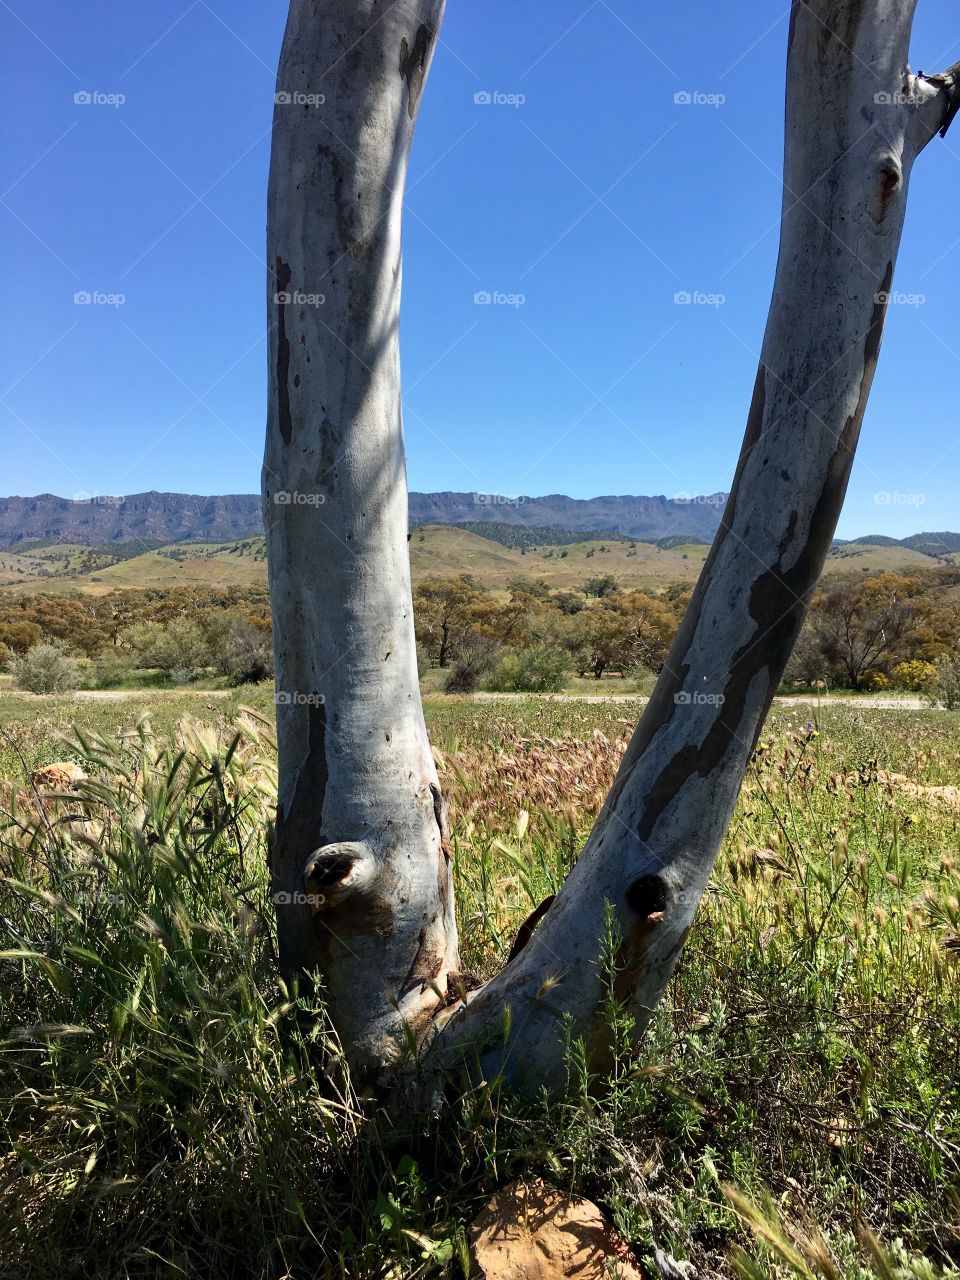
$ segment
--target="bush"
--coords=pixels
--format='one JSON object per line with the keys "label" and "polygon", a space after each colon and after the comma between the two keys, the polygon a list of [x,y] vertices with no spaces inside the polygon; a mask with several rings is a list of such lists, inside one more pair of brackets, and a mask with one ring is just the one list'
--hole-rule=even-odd
{"label": "bush", "polygon": [[0,669],[5,668],[11,657],[11,651],[6,644],[0,641]]}
{"label": "bush", "polygon": [[942,656],[935,665],[935,679],[929,690],[929,698],[934,705],[953,710],[960,708],[960,654]]}
{"label": "bush", "polygon": [[885,673],[875,668],[871,668],[864,672],[860,678],[859,687],[865,691],[881,691],[889,687],[890,681]]}
{"label": "bush", "polygon": [[41,694],[58,692],[77,687],[79,676],[78,664],[64,652],[62,648],[53,644],[41,643],[35,645],[25,653],[12,658],[9,665],[17,688],[30,692]]}
{"label": "bush", "polygon": [[115,649],[104,652],[92,660],[87,660],[87,668],[84,674],[84,687],[93,690],[107,690],[117,688],[130,681],[135,665],[135,658],[127,651]]}
{"label": "bush", "polygon": [[177,618],[167,624],[149,623],[132,628],[129,634],[129,642],[138,655],[138,666],[156,668],[168,674],[175,683],[187,683],[210,664],[209,645],[202,629],[196,623],[184,618]]}
{"label": "bush", "polygon": [[273,647],[270,633],[259,629],[246,619],[239,618],[232,621],[220,643],[217,666],[235,684],[254,683],[264,680],[273,675]]}
{"label": "bush", "polygon": [[562,690],[568,668],[566,656],[558,650],[544,646],[539,646],[526,650],[509,649],[503,652],[486,684],[488,690],[498,692],[558,692]]}
{"label": "bush", "polygon": [[934,686],[937,678],[937,668],[933,663],[917,660],[903,661],[896,665],[891,673],[892,683],[898,688],[915,692],[926,692]]}

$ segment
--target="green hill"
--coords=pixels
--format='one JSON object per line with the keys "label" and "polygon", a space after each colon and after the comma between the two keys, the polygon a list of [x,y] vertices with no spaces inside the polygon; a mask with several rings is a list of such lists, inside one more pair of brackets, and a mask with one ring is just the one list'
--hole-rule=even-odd
{"label": "green hill", "polygon": [[[469,575],[479,585],[503,591],[517,578],[544,581],[551,590],[576,588],[589,578],[609,576],[625,587],[652,590],[674,583],[694,583],[710,550],[706,542],[669,540],[669,546],[599,534],[593,536],[495,525],[427,525],[412,529],[409,545],[413,579]],[[26,544],[17,552],[0,550],[0,590],[100,595],[115,589],[176,587],[261,586],[266,585],[266,551],[263,537],[207,543],[178,542],[137,552],[137,544],[130,542],[107,547],[65,543]],[[868,542],[839,543],[831,549],[824,572],[829,578],[848,573],[891,571],[916,574],[946,562],[960,563],[960,551],[949,552],[937,559],[892,540],[873,538]]]}

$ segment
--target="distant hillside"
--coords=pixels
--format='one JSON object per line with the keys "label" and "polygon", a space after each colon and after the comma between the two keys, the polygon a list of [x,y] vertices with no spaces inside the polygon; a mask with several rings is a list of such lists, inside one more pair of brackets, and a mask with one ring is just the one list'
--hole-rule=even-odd
{"label": "distant hillside", "polygon": [[[675,583],[694,584],[710,548],[705,542],[672,543],[668,546],[603,534],[588,538],[559,534],[555,541],[541,531],[494,525],[416,526],[411,532],[409,547],[413,578],[467,576],[483,586],[504,591],[519,579],[545,582],[551,589],[580,588],[587,579],[612,576],[621,586],[654,591]],[[23,544],[15,550],[0,550],[0,590],[98,596],[115,589],[189,587],[266,587],[266,550],[263,536],[210,543],[187,541],[159,546],[128,541],[96,546],[50,540],[45,545]],[[831,550],[823,574],[828,581],[844,575],[894,570],[910,574],[933,570],[944,563],[898,543],[879,545],[875,542],[838,544]],[[960,563],[960,552],[948,553]]]}
{"label": "distant hillside", "polygon": [[[483,586],[502,590],[518,579],[543,580],[553,589],[577,588],[587,579],[610,575],[625,587],[656,589],[679,581],[693,585],[707,549],[702,543],[665,551],[651,543],[603,536],[594,539],[516,547],[461,526],[427,526],[417,527],[410,536],[410,559],[414,581],[433,576],[468,576]],[[76,595],[101,595],[114,589],[189,587],[266,586],[266,561],[263,537],[209,544],[181,543],[147,551],[133,558],[115,558],[79,544],[52,545],[38,551],[0,552],[0,588],[29,593],[38,591]]]}
{"label": "distant hillside", "polygon": [[[185,541],[218,542],[255,536],[263,532],[259,495],[203,496],[153,492],[120,497],[98,496],[72,500],[49,494],[27,497],[0,498],[0,545],[9,547],[49,540],[89,545],[138,540],[158,544]],[[562,496],[505,498],[494,494],[449,493],[410,494],[410,525],[437,524],[510,526],[641,539],[653,542],[663,538],[712,539],[718,527],[725,495],[683,500],[654,497],[611,496],[585,500]]]}
{"label": "distant hillside", "polygon": [[[454,526],[512,549],[561,547],[609,540],[655,544],[662,552],[683,549],[685,560],[700,561],[718,528],[725,499],[723,494],[687,499],[633,496],[609,496],[577,500],[562,495],[504,498],[486,493],[410,493],[410,525],[414,531],[426,526]],[[0,498],[0,546],[15,555],[32,556],[48,548],[76,547],[71,572],[79,568],[79,552],[87,548],[99,567],[175,544],[228,544],[263,535],[259,495],[199,496],[152,491],[118,498],[99,497],[71,500],[52,495]],[[827,569],[840,562],[846,568],[918,568],[960,557],[960,532],[925,532],[900,540],[877,534],[835,543]],[[10,570],[18,577],[32,576],[25,565]],[[43,577],[59,571],[47,560]]]}
{"label": "distant hillside", "polygon": [[927,555],[940,556],[960,551],[960,534],[948,532],[928,532],[914,535],[903,540],[903,545],[922,552]]}
{"label": "distant hillside", "polygon": [[[922,532],[899,540],[883,535],[874,534],[861,537],[855,540],[858,546],[889,547],[901,547],[927,557],[940,558],[950,558],[953,553],[960,552],[960,533],[946,532]],[[847,543],[838,543],[839,546],[854,545]]]}
{"label": "distant hillside", "polygon": [[181,541],[217,542],[261,534],[263,529],[258,495],[201,496],[152,492],[121,497],[100,496],[71,500],[48,494],[31,497],[0,498],[0,545],[14,547],[22,543],[54,541],[95,546],[117,542],[142,542],[155,546]]}
{"label": "distant hillside", "polygon": [[687,540],[712,539],[718,529],[726,495],[719,494],[687,499],[669,499],[663,496],[605,496],[589,499],[575,499],[562,495],[506,498],[488,494],[444,492],[432,494],[410,493],[410,524],[501,524],[603,534],[617,533],[627,537],[652,542],[679,535]]}

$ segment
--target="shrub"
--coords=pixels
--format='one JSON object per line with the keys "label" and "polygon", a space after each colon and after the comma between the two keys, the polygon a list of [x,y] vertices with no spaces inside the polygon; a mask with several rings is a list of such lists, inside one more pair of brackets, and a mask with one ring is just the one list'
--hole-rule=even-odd
{"label": "shrub", "polygon": [[41,694],[58,692],[77,687],[79,677],[79,669],[76,661],[68,656],[59,645],[40,643],[33,646],[23,654],[15,656],[9,663],[16,687],[29,692]]}
{"label": "shrub", "polygon": [[917,660],[908,660],[895,665],[891,674],[892,682],[895,687],[915,692],[925,692],[935,684],[937,677],[937,669],[933,663]]}
{"label": "shrub", "polygon": [[501,650],[500,642],[495,636],[478,629],[471,629],[462,640],[457,657],[446,685],[447,692],[470,693],[475,691],[481,680],[493,667]]}
{"label": "shrub", "polygon": [[84,687],[95,690],[104,690],[117,688],[129,680],[135,667],[135,657],[125,650],[112,649],[102,653],[88,663],[84,678]]}
{"label": "shrub", "polygon": [[936,677],[929,690],[929,698],[933,704],[952,710],[960,709],[960,654],[942,656],[935,665]]}
{"label": "shrub", "polygon": [[246,619],[239,618],[232,621],[220,643],[217,664],[220,669],[234,684],[255,683],[266,679],[273,675],[273,647],[270,633],[259,629]]}
{"label": "shrub", "polygon": [[177,617],[167,624],[150,623],[131,628],[128,641],[137,653],[140,667],[153,667],[165,672],[177,683],[186,683],[210,663],[209,645],[202,629],[192,620]]}
{"label": "shrub", "polygon": [[863,673],[859,682],[859,686],[862,690],[869,691],[880,691],[889,687],[890,681],[885,673],[875,668],[871,668]]}
{"label": "shrub", "polygon": [[11,657],[11,651],[6,644],[0,641],[0,668],[5,668]]}
{"label": "shrub", "polygon": [[503,652],[486,684],[489,690],[499,692],[558,692],[562,690],[567,672],[567,658],[561,651],[544,646],[539,646],[526,650],[509,649]]}

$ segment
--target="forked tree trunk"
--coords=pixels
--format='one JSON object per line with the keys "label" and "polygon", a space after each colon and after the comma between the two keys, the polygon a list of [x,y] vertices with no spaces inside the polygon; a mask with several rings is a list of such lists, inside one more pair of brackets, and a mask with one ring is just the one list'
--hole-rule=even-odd
{"label": "forked tree trunk", "polygon": [[[346,1051],[362,1068],[388,1064],[401,1044],[429,1041],[440,1064],[465,1054],[486,1073],[555,1089],[563,1079],[563,1019],[596,1050],[604,1044],[600,950],[609,912],[621,940],[616,988],[641,1034],[673,970],[729,821],[737,793],[834,533],[877,360],[913,159],[957,108],[956,75],[918,79],[906,67],[915,0],[814,0],[794,4],[789,35],[784,216],[775,291],[740,460],[721,528],[670,656],[581,858],[525,949],[465,1007],[440,1013],[440,998],[457,963],[449,871],[441,840],[441,808],[420,708],[410,607],[397,350],[400,201],[413,119],[440,18],[440,3],[379,4],[374,0],[293,0],[278,84],[280,94],[325,94],[324,107],[278,106],[270,192],[270,292],[324,292],[324,307],[271,304],[271,395],[264,485],[277,656],[281,789],[273,866],[278,892],[323,898],[278,908],[282,958],[290,972],[319,968]],[[323,495],[311,506],[297,494]]]}

